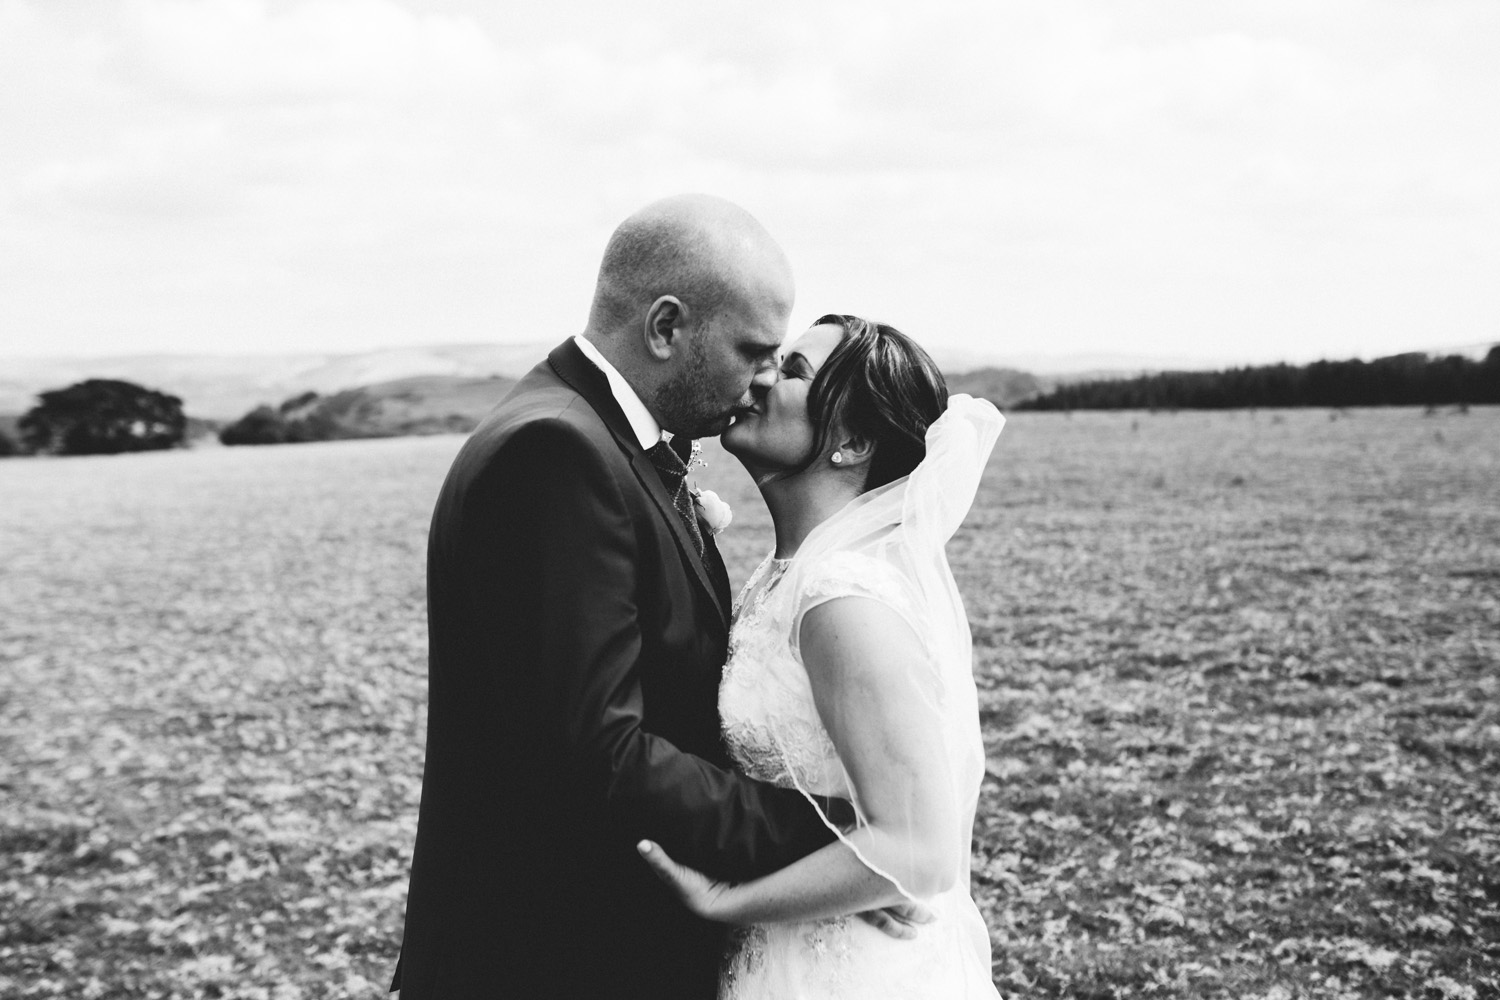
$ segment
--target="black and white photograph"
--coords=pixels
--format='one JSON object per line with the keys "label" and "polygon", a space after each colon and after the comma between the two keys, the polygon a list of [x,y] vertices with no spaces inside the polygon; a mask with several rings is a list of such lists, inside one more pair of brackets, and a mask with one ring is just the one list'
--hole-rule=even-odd
{"label": "black and white photograph", "polygon": [[1500,1000],[1500,5],[1491,0],[1021,0],[491,3],[480,0],[0,0],[0,1000]]}

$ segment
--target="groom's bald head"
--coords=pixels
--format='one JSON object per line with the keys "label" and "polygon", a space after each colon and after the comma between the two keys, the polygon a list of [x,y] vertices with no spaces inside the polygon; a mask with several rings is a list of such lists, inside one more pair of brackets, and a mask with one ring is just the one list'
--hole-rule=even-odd
{"label": "groom's bald head", "polygon": [[754,217],[737,205],[712,195],[678,195],[648,205],[617,227],[606,248],[585,335],[631,386],[665,429],[695,437],[721,434],[735,415],[754,405],[757,396],[776,382],[777,356],[795,297],[790,268],[783,251]]}
{"label": "groom's bald head", "polygon": [[704,194],[684,194],[656,201],[630,216],[612,233],[601,263],[588,325],[594,335],[640,327],[653,303],[665,295],[681,299],[694,326],[742,300],[767,295],[784,298],[790,307],[791,273],[784,253],[763,226],[746,210],[724,199]]}

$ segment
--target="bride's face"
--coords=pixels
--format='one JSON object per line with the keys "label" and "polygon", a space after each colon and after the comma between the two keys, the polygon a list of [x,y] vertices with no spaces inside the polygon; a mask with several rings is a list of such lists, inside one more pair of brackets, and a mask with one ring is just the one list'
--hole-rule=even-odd
{"label": "bride's face", "polygon": [[721,438],[726,449],[755,472],[770,472],[796,468],[805,463],[816,441],[817,433],[808,416],[807,399],[814,376],[844,337],[842,327],[826,324],[812,327],[801,335],[786,351],[781,363],[778,381],[752,409],[739,415]]}

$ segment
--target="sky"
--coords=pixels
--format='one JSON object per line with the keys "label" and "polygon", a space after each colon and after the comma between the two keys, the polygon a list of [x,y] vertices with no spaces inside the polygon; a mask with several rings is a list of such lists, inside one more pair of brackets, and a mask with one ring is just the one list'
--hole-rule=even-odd
{"label": "sky", "polygon": [[600,253],[613,226],[645,202],[680,191],[717,192],[754,212],[786,248],[799,281],[793,331],[832,310],[891,321],[934,349],[1002,357],[1127,356],[1228,363],[1361,356],[1500,341],[1500,5],[1492,0],[1064,0],[894,3],[761,0],[756,3],[433,0],[0,0],[0,356],[349,351],[420,343],[555,342],[582,329]]}

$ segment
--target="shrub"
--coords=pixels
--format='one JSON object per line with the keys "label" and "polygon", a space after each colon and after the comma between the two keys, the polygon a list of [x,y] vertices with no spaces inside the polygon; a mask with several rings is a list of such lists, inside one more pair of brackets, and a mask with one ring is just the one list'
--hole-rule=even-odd
{"label": "shrub", "polygon": [[224,428],[219,434],[220,441],[226,445],[260,445],[285,443],[289,440],[287,423],[280,413],[268,406],[260,406]]}
{"label": "shrub", "polygon": [[262,445],[333,440],[344,436],[335,417],[330,411],[329,400],[324,400],[315,392],[307,392],[285,401],[275,408],[265,405],[256,408],[222,430],[218,436],[225,445]]}

